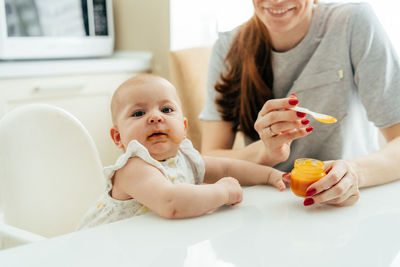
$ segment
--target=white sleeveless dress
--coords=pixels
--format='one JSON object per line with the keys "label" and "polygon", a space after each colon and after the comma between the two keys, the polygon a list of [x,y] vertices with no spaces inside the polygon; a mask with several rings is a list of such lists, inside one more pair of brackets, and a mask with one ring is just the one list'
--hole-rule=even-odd
{"label": "white sleeveless dress", "polygon": [[186,139],[181,143],[176,156],[160,162],[151,157],[147,149],[137,141],[133,140],[129,143],[125,153],[118,158],[115,164],[104,168],[103,172],[106,180],[105,191],[96,203],[87,212],[77,229],[78,230],[112,222],[143,214],[151,210],[134,199],[124,200],[118,200],[111,197],[110,193],[112,188],[112,184],[111,180],[114,175],[115,171],[123,167],[131,157],[139,157],[148,163],[159,169],[165,176],[169,180],[175,184],[183,183],[200,184],[204,181],[205,166],[204,161],[199,152],[193,146],[190,140]]}

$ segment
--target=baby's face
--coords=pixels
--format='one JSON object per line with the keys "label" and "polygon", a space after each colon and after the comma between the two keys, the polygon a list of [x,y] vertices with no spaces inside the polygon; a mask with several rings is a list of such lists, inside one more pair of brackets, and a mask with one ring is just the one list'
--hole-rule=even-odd
{"label": "baby's face", "polygon": [[139,85],[123,90],[118,105],[118,112],[116,118],[116,123],[120,136],[121,142],[119,146],[125,150],[130,141],[135,139],[147,148],[151,156],[158,160],[163,160],[177,155],[179,145],[186,135],[187,121],[183,116],[180,104],[174,88],[168,82],[161,80],[157,80],[151,82]]}

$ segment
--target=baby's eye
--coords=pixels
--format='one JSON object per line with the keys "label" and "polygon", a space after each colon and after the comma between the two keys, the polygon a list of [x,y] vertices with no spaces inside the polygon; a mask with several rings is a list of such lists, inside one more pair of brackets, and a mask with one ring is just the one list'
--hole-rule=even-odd
{"label": "baby's eye", "polygon": [[173,109],[169,107],[165,107],[160,110],[164,113],[170,113],[174,110]]}
{"label": "baby's eye", "polygon": [[136,111],[131,115],[134,117],[140,117],[144,115],[145,113],[142,111]]}

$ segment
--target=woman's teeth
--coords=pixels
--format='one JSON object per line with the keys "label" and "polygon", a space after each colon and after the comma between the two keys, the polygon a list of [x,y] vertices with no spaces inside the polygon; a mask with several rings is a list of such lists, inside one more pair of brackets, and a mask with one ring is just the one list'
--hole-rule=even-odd
{"label": "woman's teeth", "polygon": [[269,11],[273,14],[279,14],[277,15],[281,14],[286,13],[284,12],[288,11],[287,7],[286,9],[270,9]]}
{"label": "woman's teeth", "polygon": [[272,14],[279,15],[285,13],[289,10],[289,8],[273,9],[269,8],[271,9],[268,9],[270,13],[271,12]]}

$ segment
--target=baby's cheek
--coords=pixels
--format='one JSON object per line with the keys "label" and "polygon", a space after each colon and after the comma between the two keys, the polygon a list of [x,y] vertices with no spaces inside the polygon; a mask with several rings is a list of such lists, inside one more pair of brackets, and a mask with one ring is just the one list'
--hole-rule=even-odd
{"label": "baby's cheek", "polygon": [[171,136],[171,141],[179,147],[180,143],[186,138],[183,136],[184,137],[180,136],[173,136],[172,138]]}
{"label": "baby's cheek", "polygon": [[186,129],[184,128],[177,128],[172,138],[174,143],[179,144],[186,138]]}

